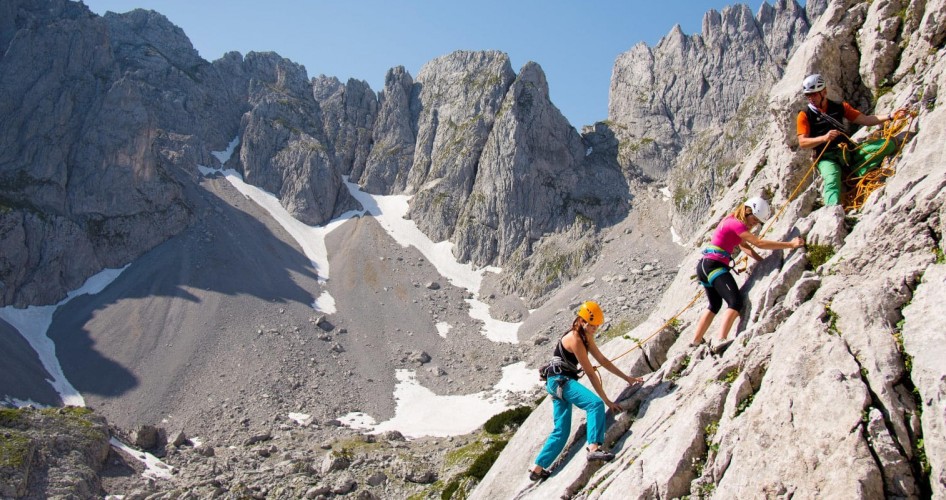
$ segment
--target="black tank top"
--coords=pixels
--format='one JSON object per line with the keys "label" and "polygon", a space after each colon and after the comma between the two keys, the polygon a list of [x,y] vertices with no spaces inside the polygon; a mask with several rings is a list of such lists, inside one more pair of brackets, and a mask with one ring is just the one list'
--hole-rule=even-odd
{"label": "black tank top", "polygon": [[[578,379],[581,369],[577,356],[573,353],[564,348],[563,344],[564,334],[557,344],[554,350],[553,355],[562,359],[576,367],[574,372],[567,370],[568,373],[562,373],[571,378]],[[587,344],[582,338],[584,344],[587,348]]]}
{"label": "black tank top", "polygon": [[558,342],[554,351],[554,355],[558,356],[567,361],[577,366],[578,362],[577,356],[573,353],[564,348],[563,343],[564,335]]}

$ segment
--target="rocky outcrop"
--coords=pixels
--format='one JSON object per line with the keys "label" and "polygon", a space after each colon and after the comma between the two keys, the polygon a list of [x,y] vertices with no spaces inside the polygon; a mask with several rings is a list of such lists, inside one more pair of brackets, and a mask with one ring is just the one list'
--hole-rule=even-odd
{"label": "rocky outcrop", "polygon": [[312,80],[312,85],[314,97],[321,110],[324,132],[329,144],[333,161],[340,173],[358,178],[363,171],[371,146],[373,128],[378,112],[378,99],[366,82],[350,79],[345,86],[336,78],[323,76]]}
{"label": "rocky outcrop", "polygon": [[306,224],[319,225],[356,205],[343,184],[340,171],[335,164],[331,146],[325,136],[321,114],[304,68],[273,53],[250,53],[244,58],[245,74],[249,75],[248,91],[251,108],[243,117],[240,127],[240,143],[237,157],[246,181],[276,195],[291,214]]}
{"label": "rocky outcrop", "polygon": [[410,216],[434,242],[451,239],[461,213],[469,198],[478,173],[480,158],[507,91],[515,77],[506,54],[498,52],[472,52],[458,51],[429,62],[423,66],[415,82],[419,91],[413,106],[419,109],[417,136],[413,161],[407,180],[406,193],[412,194]]}
{"label": "rocky outcrop", "polygon": [[411,107],[414,85],[413,79],[403,67],[396,67],[386,73],[384,90],[379,94],[379,109],[373,134],[373,143],[363,173],[358,177],[353,170],[352,180],[360,179],[360,184],[365,191],[375,194],[390,194],[402,192],[407,187],[407,177],[413,162],[416,137],[417,111]]}
{"label": "rocky outcrop", "polygon": [[794,0],[780,0],[771,5],[764,2],[755,17],[744,4],[728,7],[719,12],[711,10],[704,16],[701,34],[687,36],[677,26],[653,48],[640,44],[618,57],[613,71],[609,104],[609,121],[620,141],[619,161],[627,170],[669,182],[675,207],[671,222],[683,235],[691,235],[703,215],[736,178],[734,168],[760,139],[764,126],[771,118],[765,105],[767,90],[781,78],[787,59],[809,28],[809,17]]}
{"label": "rocky outcrop", "polygon": [[[449,240],[456,245],[454,253],[461,260],[480,265],[501,264],[512,269],[504,286],[505,291],[535,300],[571,277],[594,253],[596,232],[622,217],[628,210],[628,187],[615,160],[617,142],[612,131],[604,125],[581,137],[549,100],[546,78],[538,64],[528,63],[517,76],[510,67],[507,55],[497,52],[456,52],[427,63],[415,81],[400,67],[388,72],[384,90],[379,94],[380,108],[375,124],[372,148],[360,178],[355,167],[352,177],[368,192],[387,194],[402,192],[412,195],[410,216],[434,241]],[[564,250],[557,242],[556,234],[568,234]],[[557,274],[549,277],[550,265]]]}
{"label": "rocky outcrop", "polygon": [[[468,200],[459,218],[454,239],[459,259],[482,263],[494,262],[504,266],[513,261],[521,262],[540,250],[542,238],[553,233],[568,233],[575,242],[593,234],[600,224],[614,222],[628,212],[628,188],[617,164],[598,165],[586,160],[587,145],[549,100],[546,77],[538,65],[530,63],[524,66],[508,91],[479,160],[479,169]],[[529,296],[543,295],[547,290],[530,290]],[[574,262],[585,263],[588,257],[579,254]]]}
{"label": "rocky outcrop", "polygon": [[102,489],[99,473],[103,468],[110,449],[109,442],[110,434],[105,419],[85,408],[68,407],[37,410],[32,408],[12,409],[0,408],[0,495],[4,498],[92,498],[102,496]]}
{"label": "rocky outcrop", "polygon": [[[43,2],[21,1],[7,7],[16,12],[13,33],[0,64],[0,87],[6,97],[0,105],[0,226],[2,230],[0,261],[0,304],[52,304],[99,269],[122,265],[186,227],[193,220],[182,192],[182,183],[190,181],[179,166],[204,160],[206,156],[192,136],[203,131],[210,114],[196,111],[214,106],[201,95],[192,93],[197,79],[212,78],[208,65],[193,65],[199,60],[184,35],[159,14],[140,11],[124,16],[96,17],[80,4],[69,2]],[[161,43],[167,52],[159,51],[152,43]]]}
{"label": "rocky outcrop", "polygon": [[[721,216],[748,194],[772,190],[774,207],[785,210],[766,228],[764,238],[783,239],[800,234],[813,246],[807,250],[762,252],[765,259],[737,278],[747,299],[733,344],[722,353],[688,345],[705,300],[690,279],[700,253],[694,249],[648,321],[602,348],[623,369],[648,376],[642,388],[626,390],[621,404],[627,411],[610,422],[606,442],[616,447],[617,460],[600,467],[582,461],[583,421],[573,422],[573,440],[549,480],[532,486],[524,476],[551,428],[550,403],[544,402],[523,426],[471,497],[551,498],[564,495],[585,498],[719,497],[724,498],[777,497],[939,498],[945,495],[942,419],[944,404],[942,363],[935,364],[943,339],[932,307],[942,296],[946,165],[939,145],[946,139],[946,112],[931,98],[946,82],[946,58],[928,45],[942,26],[919,22],[931,31],[905,35],[904,55],[927,51],[925,59],[900,58],[915,68],[878,99],[878,110],[912,103],[919,125],[896,165],[896,172],[854,218],[835,208],[816,208],[820,189],[802,176],[807,154],[793,149],[794,122],[780,120],[767,127],[759,145],[737,166],[732,185],[701,224],[692,242],[697,248]],[[798,103],[797,84],[816,61],[846,53],[847,35],[874,28],[866,20],[883,18],[884,3],[833,2],[812,29],[814,33],[798,48],[766,102],[776,115],[791,115]],[[835,60],[838,72],[856,80],[857,69],[874,64],[846,55]],[[917,13],[943,12],[942,0],[914,3]],[[834,256],[824,264],[813,263],[815,244],[829,248]],[[615,376],[603,375],[609,395],[625,388]],[[638,351],[633,340],[651,336],[655,337]],[[800,195],[789,198],[800,181]],[[679,321],[676,328],[666,327],[670,319]]]}

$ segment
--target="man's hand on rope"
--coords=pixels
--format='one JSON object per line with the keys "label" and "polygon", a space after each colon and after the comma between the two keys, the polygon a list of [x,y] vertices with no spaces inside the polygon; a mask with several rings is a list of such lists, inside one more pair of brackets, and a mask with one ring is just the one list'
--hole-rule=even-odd
{"label": "man's hand on rope", "polygon": [[897,109],[888,115],[889,120],[897,120],[907,118],[911,113],[910,107],[902,107]]}
{"label": "man's hand on rope", "polygon": [[824,139],[824,143],[828,143],[834,140],[839,137],[842,133],[840,130],[832,129],[822,136]]}

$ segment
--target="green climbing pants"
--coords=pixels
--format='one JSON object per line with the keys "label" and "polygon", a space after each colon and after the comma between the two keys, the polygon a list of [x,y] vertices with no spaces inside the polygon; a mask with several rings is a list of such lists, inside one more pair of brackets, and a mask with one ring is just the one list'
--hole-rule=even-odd
{"label": "green climbing pants", "polygon": [[823,178],[824,203],[829,206],[840,204],[844,175],[852,171],[855,177],[862,176],[880,165],[883,158],[897,151],[897,143],[893,140],[878,139],[860,144],[857,149],[849,150],[843,156],[841,150],[826,151],[819,161],[817,167]]}

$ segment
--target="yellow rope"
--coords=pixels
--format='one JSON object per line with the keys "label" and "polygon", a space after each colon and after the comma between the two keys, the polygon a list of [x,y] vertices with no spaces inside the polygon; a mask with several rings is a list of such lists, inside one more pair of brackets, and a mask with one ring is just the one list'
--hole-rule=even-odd
{"label": "yellow rope", "polygon": [[[861,207],[871,192],[881,186],[886,178],[896,172],[891,166],[894,160],[899,157],[907,137],[899,145],[897,152],[884,160],[882,166],[875,169],[861,177],[848,178],[852,181],[856,181],[855,189],[847,191],[850,198],[850,204],[845,203],[845,211]],[[918,112],[914,110],[896,112],[890,121],[884,124],[881,131],[858,145],[855,149],[861,148],[867,141],[883,137],[886,141],[883,147],[879,149],[859,166],[852,171],[855,171],[872,160],[885,149],[890,140],[905,129],[909,130]],[[788,206],[795,198],[827,149],[826,143],[786,201],[771,219],[764,224],[759,236],[761,237],[768,233]],[[736,273],[744,271],[748,266],[748,256],[743,255],[736,263],[742,269],[736,269]],[[839,131],[844,137],[853,142],[850,136],[843,132]],[[841,143],[840,147],[845,148],[846,144]]]}
{"label": "yellow rope", "polygon": [[[763,224],[763,228],[760,232],[760,237],[767,233],[774,226],[774,222],[777,221],[788,206],[795,198],[798,194],[805,182],[812,173],[823,155],[827,150],[828,144],[826,143],[809,167],[806,173],[798,183],[795,188],[789,196],[787,200],[780,208],[773,217]],[[743,259],[748,259],[745,255]]]}
{"label": "yellow rope", "polygon": [[[896,113],[893,119],[884,124],[882,131],[876,132],[864,142],[881,138],[885,140],[883,147],[879,148],[872,156],[853,169],[851,174],[845,179],[845,183],[848,187],[843,205],[846,211],[860,209],[872,192],[884,184],[887,178],[893,175],[897,170],[892,166],[900,156],[909,136],[909,131],[917,114],[915,109],[900,113]],[[904,130],[908,131],[903,140],[899,144],[897,150],[894,154],[884,158],[880,166],[861,176],[854,175],[859,169],[870,162],[887,147],[890,141]]]}
{"label": "yellow rope", "polygon": [[[871,192],[882,184],[884,180],[896,171],[889,165],[899,156],[906,141],[906,136],[900,144],[897,152],[884,160],[884,164],[866,175],[858,178],[856,200],[859,200],[858,208]],[[767,233],[798,194],[805,182],[812,173],[823,155],[827,150],[828,144],[825,144],[804,175],[786,201],[771,219],[764,224],[760,233],[760,237]],[[897,112],[893,119],[884,124],[883,131],[883,137],[888,141],[905,129],[909,130],[918,112],[911,110],[903,113]],[[635,346],[612,359],[612,362],[638,349],[666,328],[695,303],[702,293],[700,290],[687,305],[646,338],[637,342]],[[748,255],[743,255],[735,265],[744,264],[742,270],[734,268],[734,272],[739,273],[746,270],[748,264]],[[873,156],[860,165],[865,164],[886,148],[886,141],[884,147],[879,149]],[[851,137],[841,131],[841,135],[851,141]],[[594,365],[593,370],[597,373],[601,365]],[[862,148],[863,142],[854,149]]]}
{"label": "yellow rope", "polygon": [[[638,349],[642,348],[644,344],[650,340],[662,331],[682,314],[691,307],[702,294],[701,289],[687,305],[676,314],[669,319],[659,328],[650,335],[635,345],[635,346],[621,354],[611,360],[612,362]],[[771,220],[772,223],[778,218],[798,192],[805,181],[812,172],[823,154],[827,149],[827,143],[812,163],[808,170],[795,189],[789,197],[789,201],[783,206]],[[597,374],[600,365],[594,365],[593,368]],[[743,256],[741,261],[747,263],[748,256]],[[745,267],[741,270],[733,268],[735,272],[739,273],[745,270]]]}
{"label": "yellow rope", "polygon": [[[612,362],[634,351],[643,347],[643,345],[653,338],[671,324],[682,314],[692,306],[701,295],[701,291],[697,293],[689,303],[646,338],[636,343],[636,345],[610,360]],[[596,373],[601,365],[594,365],[593,368]]]}

